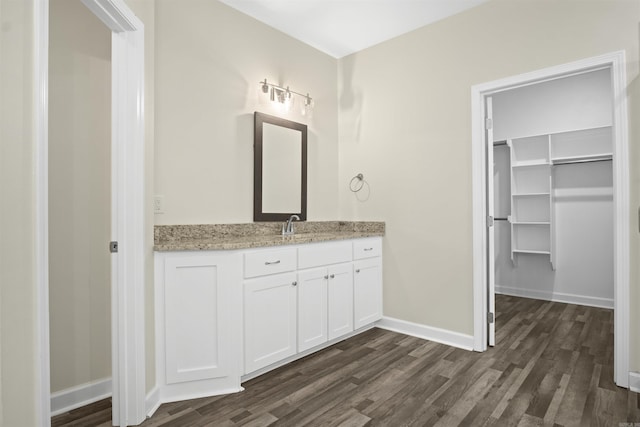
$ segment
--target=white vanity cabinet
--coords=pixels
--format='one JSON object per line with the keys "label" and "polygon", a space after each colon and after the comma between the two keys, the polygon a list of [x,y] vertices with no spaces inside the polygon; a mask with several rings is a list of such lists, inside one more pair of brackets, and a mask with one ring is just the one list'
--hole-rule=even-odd
{"label": "white vanity cabinet", "polygon": [[372,323],[382,318],[382,266],[380,258],[372,258],[354,262],[354,327],[357,329]]}
{"label": "white vanity cabinet", "polygon": [[297,305],[296,276],[295,272],[291,272],[247,280],[244,283],[244,358],[245,362],[244,373],[252,372],[295,354],[297,350],[296,341]]}
{"label": "white vanity cabinet", "polygon": [[[369,326],[382,317],[381,237],[306,244],[286,249],[289,253],[285,254],[282,249],[266,248],[245,253],[244,320],[245,376],[261,369],[338,340],[359,329]],[[284,269],[291,270],[294,263],[297,267],[296,272],[282,273]],[[254,276],[260,272],[268,274],[258,277]],[[297,256],[297,264],[291,261]]]}
{"label": "white vanity cabinet", "polygon": [[298,317],[298,351],[304,351],[324,343],[328,340],[327,327],[327,321],[328,317],[327,308],[327,290],[328,274],[326,268],[317,268],[315,269],[305,270],[298,272]]}
{"label": "white vanity cabinet", "polygon": [[328,339],[330,340],[341,337],[354,331],[354,282],[353,267],[351,263],[334,265],[328,268],[328,318],[327,322],[328,330]]}
{"label": "white vanity cabinet", "polygon": [[299,271],[298,276],[298,351],[301,352],[347,334],[354,330],[353,305],[353,268],[351,263],[344,263],[324,268],[307,269]]}
{"label": "white vanity cabinet", "polygon": [[354,327],[357,329],[374,322],[382,318],[382,263],[381,256],[382,250],[381,243],[381,239],[364,239],[354,242]]}
{"label": "white vanity cabinet", "polygon": [[302,246],[298,248],[299,306],[299,312],[298,351],[304,351],[326,342],[337,337],[353,331],[353,322],[345,326],[353,312],[353,289],[352,274],[346,273],[351,267],[353,245],[351,241],[337,241],[312,244]]}
{"label": "white vanity cabinet", "polygon": [[160,401],[165,402],[242,391],[241,381],[325,347],[369,327],[382,316],[381,237],[226,251],[155,252],[155,292],[157,375]]}
{"label": "white vanity cabinet", "polygon": [[238,309],[242,305],[240,287],[241,260],[239,254],[232,252],[217,251],[213,252],[175,252],[155,253],[155,289],[157,376],[160,386],[160,397],[162,401],[176,400],[187,394],[196,396],[228,393],[240,390],[241,367],[238,358],[240,347],[237,342],[237,337],[241,332],[241,313]]}
{"label": "white vanity cabinet", "polygon": [[252,372],[295,354],[297,350],[297,276],[295,272],[297,264],[297,252],[295,247],[280,247],[274,248],[248,250],[243,253],[244,263],[244,298],[243,302],[244,318],[244,373]]}

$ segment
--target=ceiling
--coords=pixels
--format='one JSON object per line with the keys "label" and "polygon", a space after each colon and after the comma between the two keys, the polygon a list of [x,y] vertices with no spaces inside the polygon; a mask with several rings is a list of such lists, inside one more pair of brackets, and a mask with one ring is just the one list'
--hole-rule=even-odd
{"label": "ceiling", "polygon": [[434,22],[476,6],[488,0],[219,0],[222,2],[256,19],[336,58],[340,58]]}

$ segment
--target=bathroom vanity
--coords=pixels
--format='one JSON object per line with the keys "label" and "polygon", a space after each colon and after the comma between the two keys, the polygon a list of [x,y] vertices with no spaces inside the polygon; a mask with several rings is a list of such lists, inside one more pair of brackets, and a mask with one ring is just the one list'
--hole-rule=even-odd
{"label": "bathroom vanity", "polygon": [[242,382],[371,328],[382,316],[382,241],[384,222],[339,222],[297,222],[297,233],[291,236],[279,236],[280,223],[221,225],[155,226],[155,296],[157,379],[161,401],[166,402],[242,391]]}

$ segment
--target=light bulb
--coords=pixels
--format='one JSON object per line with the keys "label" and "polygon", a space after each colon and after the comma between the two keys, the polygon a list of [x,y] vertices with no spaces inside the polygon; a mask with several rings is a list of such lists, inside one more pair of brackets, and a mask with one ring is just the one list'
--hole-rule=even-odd
{"label": "light bulb", "polygon": [[292,108],[294,102],[292,94],[288,86],[285,93],[284,91],[284,93],[283,102],[285,110],[288,111]]}
{"label": "light bulb", "polygon": [[304,116],[311,116],[314,104],[314,102],[312,98],[311,98],[309,94],[307,94],[304,100],[304,104],[302,109],[301,112]]}

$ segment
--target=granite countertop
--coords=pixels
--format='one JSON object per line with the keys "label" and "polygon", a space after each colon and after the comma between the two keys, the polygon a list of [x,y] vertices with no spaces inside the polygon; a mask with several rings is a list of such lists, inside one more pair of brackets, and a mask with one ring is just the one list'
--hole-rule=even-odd
{"label": "granite countertop", "polygon": [[291,236],[281,236],[282,222],[275,222],[236,224],[173,225],[154,226],[154,251],[186,251],[209,250],[230,250],[277,246],[380,236],[385,234],[385,222],[364,222],[326,221],[324,222],[295,222],[296,233]]}

